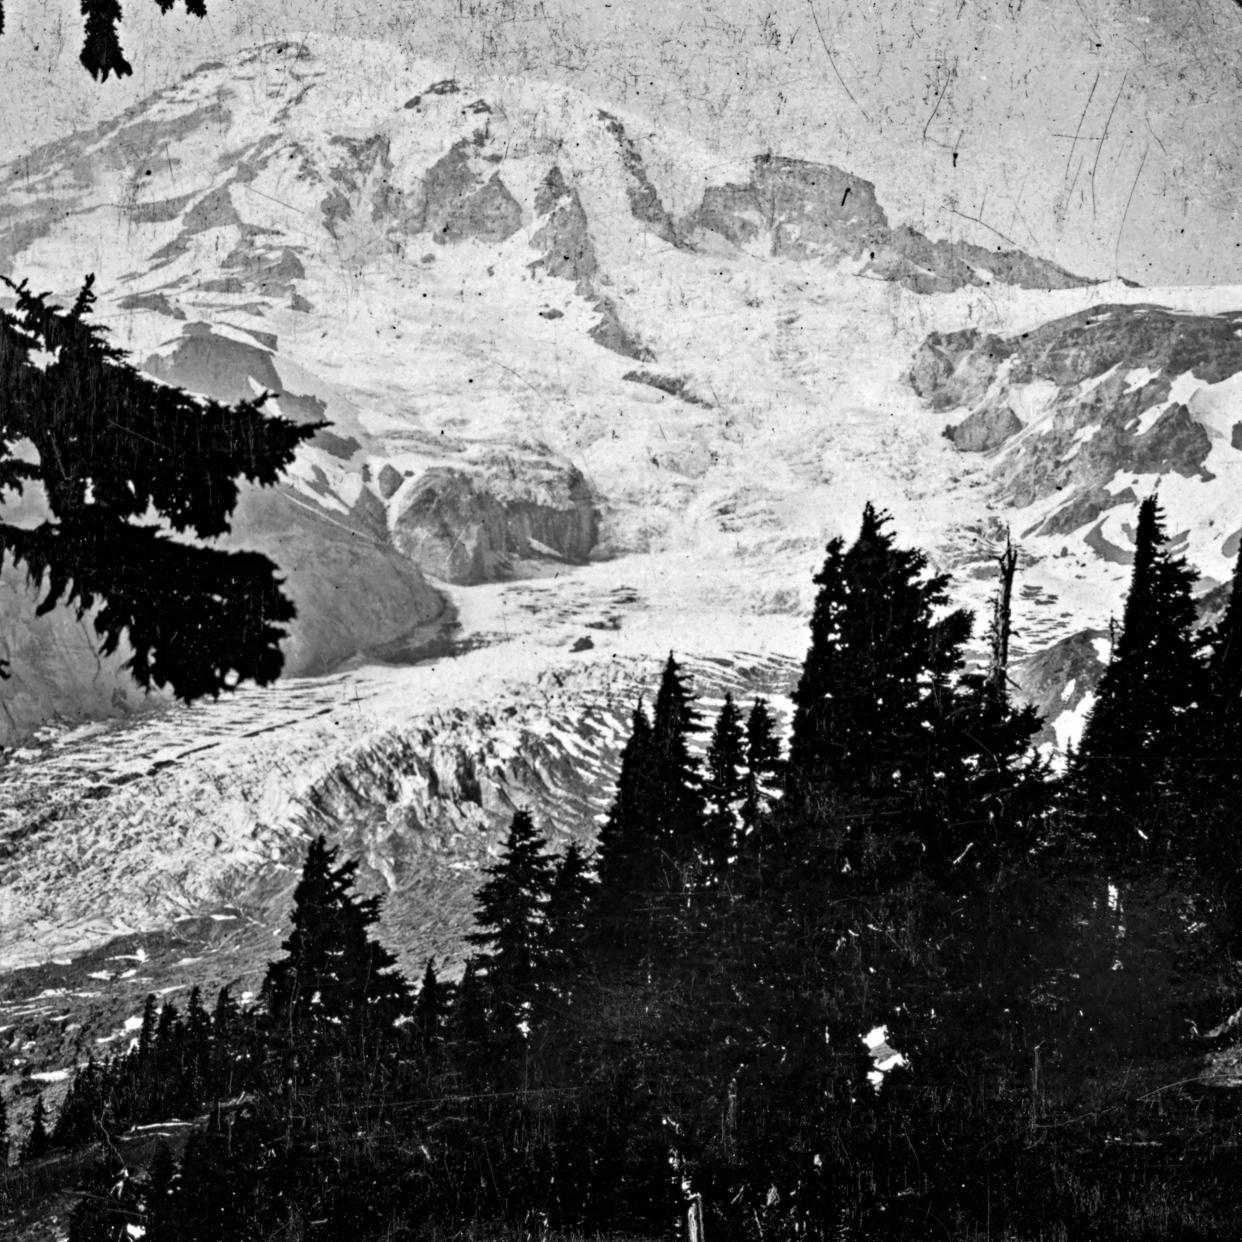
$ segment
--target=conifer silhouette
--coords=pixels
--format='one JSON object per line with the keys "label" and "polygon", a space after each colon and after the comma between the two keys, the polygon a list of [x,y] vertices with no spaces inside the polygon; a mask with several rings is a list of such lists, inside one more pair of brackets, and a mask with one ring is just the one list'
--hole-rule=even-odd
{"label": "conifer silhouette", "polygon": [[1194,707],[1207,697],[1205,670],[1198,657],[1197,616],[1192,591],[1196,576],[1183,557],[1171,553],[1157,499],[1153,494],[1139,504],[1133,568],[1120,631],[1110,662],[1101,679],[1077,751],[1072,779],[1085,826],[1108,861],[1125,867],[1167,842],[1152,839],[1165,833],[1154,824],[1177,776],[1173,766],[1190,743],[1186,733]]}
{"label": "conifer silhouette", "polygon": [[[84,41],[79,60],[91,77],[103,83],[112,74],[118,79],[132,75],[132,67],[125,57],[121,47],[118,28],[122,20],[122,10],[119,0],[81,0],[81,11],[84,21]],[[185,0],[184,7],[188,14],[200,18],[206,16],[206,0]],[[157,6],[165,15],[175,7],[175,0],[154,0]],[[5,24],[4,3],[0,0],[0,35],[4,34]]]}
{"label": "conifer silhouette", "polygon": [[814,580],[819,588],[811,623],[811,642],[794,699],[796,707],[789,753],[786,797],[792,810],[815,815],[827,791],[889,799],[917,778],[917,757],[924,753],[930,689],[935,663],[954,658],[953,642],[944,640],[950,626],[959,639],[963,613],[936,620],[935,614],[947,601],[947,575],[927,575],[927,556],[919,550],[896,548],[894,536],[886,530],[891,518],[867,503],[857,539],[847,548],[841,537],[830,541],[823,567]]}
{"label": "conifer silhouette", "polygon": [[776,724],[766,700],[758,697],[753,703],[746,722],[746,760],[745,793],[741,814],[744,830],[751,831],[766,808],[783,771],[780,743],[776,735]]}
{"label": "conifer silhouette", "polygon": [[418,1053],[428,1062],[436,1061],[444,1038],[444,1030],[448,1007],[448,999],[444,985],[440,982],[434,967],[434,960],[429,957],[413,1007],[413,1032]]}
{"label": "conifer silhouette", "polygon": [[370,936],[369,930],[379,919],[379,898],[362,898],[353,892],[358,863],[352,860],[337,864],[339,849],[329,848],[322,834],[311,842],[294,895],[291,935],[281,944],[287,956],[269,966],[261,994],[274,1025],[296,1043],[303,1039],[355,1042],[370,1037],[390,1034],[397,1019],[409,1014],[411,1003],[408,984],[396,969],[396,958]]}
{"label": "conifer silhouette", "polygon": [[29,1129],[21,1149],[21,1161],[25,1163],[39,1159],[48,1153],[51,1148],[51,1141],[47,1126],[47,1119],[43,1097],[40,1093],[36,1098]]}
{"label": "conifer silhouette", "polygon": [[616,793],[608,815],[600,831],[598,842],[600,897],[596,914],[607,904],[609,914],[617,913],[636,895],[650,892],[655,888],[659,867],[660,842],[657,837],[652,805],[654,800],[653,781],[652,726],[640,701],[633,710],[629,737],[622,751]]}
{"label": "conifer silhouette", "polygon": [[653,710],[650,752],[650,785],[648,810],[664,860],[666,883],[677,885],[689,874],[697,872],[703,851],[704,806],[701,773],[689,750],[688,738],[702,729],[701,719],[680,666],[670,651],[665,665]]}
{"label": "conifer silhouette", "polygon": [[[0,522],[0,550],[25,567],[31,581],[46,589],[37,611],[43,614],[62,603],[91,618],[105,654],[113,654],[125,639],[133,651],[125,666],[142,688],[167,686],[184,701],[218,694],[246,679],[267,685],[280,673],[282,626],[295,616],[270,560],[254,552],[230,552],[177,539],[176,534],[208,539],[228,531],[242,477],[264,486],[274,484],[298,447],[320,425],[304,426],[261,412],[262,398],[231,406],[197,398],[140,374],[89,317],[95,298],[91,276],[67,311],[21,285],[6,281],[17,297],[16,314],[0,310],[0,434],[9,446],[28,439],[38,452],[34,463],[6,450],[0,457],[0,492],[19,492],[25,484],[41,484],[53,517],[34,528]],[[151,511],[168,525],[171,535],[149,521]]]}
{"label": "conifer silhouette", "polygon": [[717,875],[724,875],[735,852],[739,805],[745,797],[747,788],[746,746],[741,717],[731,695],[727,693],[715,723],[705,758],[703,789],[706,802],[704,860]]}
{"label": "conifer silhouette", "polygon": [[590,863],[579,845],[574,841],[568,847],[555,866],[545,913],[547,928],[546,957],[544,971],[551,990],[564,992],[567,983],[584,965],[589,908],[596,885],[590,874]]}
{"label": "conifer silhouette", "polygon": [[487,878],[476,894],[475,922],[478,929],[466,936],[468,942],[484,950],[479,963],[485,968],[494,1011],[493,1021],[500,1039],[512,1039],[534,1003],[547,958],[548,930],[546,910],[553,879],[553,862],[528,810],[518,810],[513,817],[499,861],[486,869]]}

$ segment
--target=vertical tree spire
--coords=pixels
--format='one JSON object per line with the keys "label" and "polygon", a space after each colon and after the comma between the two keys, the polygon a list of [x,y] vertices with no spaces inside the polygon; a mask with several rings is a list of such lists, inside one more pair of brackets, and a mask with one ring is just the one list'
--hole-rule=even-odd
{"label": "vertical tree spire", "polygon": [[1012,632],[1012,590],[1018,562],[1018,551],[1014,548],[1007,528],[1005,549],[996,559],[1000,571],[998,589],[993,604],[993,612],[988,632],[989,656],[986,682],[991,694],[998,700],[1007,696],[1010,640]]}
{"label": "vertical tree spire", "polygon": [[1135,861],[1149,838],[1155,814],[1177,777],[1172,762],[1186,744],[1190,712],[1204,698],[1205,680],[1194,633],[1197,616],[1192,590],[1196,575],[1184,558],[1170,553],[1162,515],[1154,493],[1139,504],[1132,577],[1119,633],[1085,725],[1072,776],[1082,810],[1088,814],[1087,826],[1112,862],[1122,866]]}

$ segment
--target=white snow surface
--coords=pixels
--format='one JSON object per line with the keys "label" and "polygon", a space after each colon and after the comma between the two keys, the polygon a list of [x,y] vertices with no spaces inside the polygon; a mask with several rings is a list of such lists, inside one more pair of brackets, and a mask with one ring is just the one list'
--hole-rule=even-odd
{"label": "white snow surface", "polygon": [[[270,361],[286,391],[317,396],[338,435],[358,443],[347,457],[313,445],[301,449],[290,483],[317,512],[349,513],[386,465],[405,477],[445,464],[512,480],[513,494],[543,494],[548,464],[578,468],[597,494],[602,522],[595,564],[556,567],[531,580],[447,590],[461,615],[460,654],[409,667],[363,666],[121,724],[52,732],[50,742],[12,753],[1,773],[0,840],[44,803],[57,813],[23,842],[20,865],[0,865],[0,968],[80,950],[127,929],[160,925],[222,899],[261,871],[292,866],[305,839],[307,798],[335,773],[394,739],[462,737],[497,764],[513,764],[534,738],[577,761],[615,752],[636,685],[651,685],[670,647],[697,667],[781,666],[788,684],[804,651],[813,575],[828,537],[853,534],[866,500],[890,509],[901,541],[929,547],[935,569],[967,568],[993,553],[993,518],[1019,529],[1037,523],[1047,505],[1008,512],[994,498],[988,457],[958,453],[905,379],[912,355],[928,333],[970,327],[1007,336],[1098,304],[1158,303],[1196,314],[1242,307],[1242,288],[1133,289],[1118,283],[1049,293],[993,285],[938,295],[718,245],[672,247],[631,212],[622,159],[587,96],[532,80],[489,80],[437,95],[426,88],[454,77],[449,68],[404,58],[387,45],[342,45],[319,38],[200,71],[136,110],[132,132],[103,132],[4,191],[9,203],[65,197],[73,211],[22,249],[20,269],[34,287],[70,293],[94,270],[101,318],[137,357],[171,355],[192,323],[248,348],[275,336]],[[397,238],[362,207],[384,179],[413,202],[428,168],[483,125],[476,102],[487,101],[485,148],[521,210],[520,227],[502,242]],[[1230,567],[1224,543],[1242,522],[1242,455],[1230,447],[1242,378],[1213,385],[1179,375],[1171,392],[1213,436],[1211,489],[1195,478],[1118,476],[1111,489],[1160,487],[1162,504],[1202,570],[1223,580]],[[1098,560],[1076,534],[1024,540],[1021,584],[1059,602],[1037,618],[1018,610],[1018,654],[1119,613],[1126,568]],[[572,282],[537,270],[535,192],[553,158],[581,200],[600,267],[594,285],[656,357],[648,364],[610,352],[588,337],[600,311]],[[746,153],[723,154],[620,114],[670,215],[683,220],[709,185],[747,179]],[[304,269],[280,295],[201,288],[224,273],[223,255],[290,251]],[[1010,403],[1029,433],[1050,415],[1054,384],[1014,385]],[[710,405],[692,404],[622,377],[639,367],[681,379]],[[322,202],[346,163],[358,207],[327,229]],[[586,742],[572,725],[581,703],[615,695],[616,709]],[[389,167],[350,164],[344,140],[384,141]],[[1052,722],[1060,746],[1077,740],[1090,695]],[[984,608],[992,582],[962,574],[954,602]],[[1100,534],[1125,550],[1131,509],[1111,510]],[[119,303],[143,292],[166,298],[184,318]],[[412,487],[409,478],[381,506],[396,521]],[[1124,377],[1136,389],[1156,374],[1134,366]],[[193,212],[215,222],[189,232]]]}

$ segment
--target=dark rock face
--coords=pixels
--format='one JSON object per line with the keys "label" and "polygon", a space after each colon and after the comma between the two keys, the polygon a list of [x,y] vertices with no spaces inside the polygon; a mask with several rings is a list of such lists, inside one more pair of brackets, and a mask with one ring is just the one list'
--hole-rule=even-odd
{"label": "dark rock face", "polygon": [[377,480],[378,491],[382,499],[386,501],[390,499],[400,487],[404,480],[404,476],[389,463],[385,463],[379,472]]}
{"label": "dark rock face", "polygon": [[958,448],[965,452],[988,452],[1000,446],[1023,427],[1022,422],[1009,406],[980,408],[974,412],[950,431],[949,437]]}
{"label": "dark rock face", "polygon": [[[1176,380],[1190,374],[1197,382],[1218,383],[1242,370],[1242,315],[1185,315],[1151,305],[1106,305],[1050,322],[1031,332],[1005,340],[972,331],[929,336],[916,355],[908,379],[933,410],[970,409],[948,434],[965,451],[989,450],[1008,443],[1023,424],[1015,412],[1022,386],[1043,384],[1042,413],[997,459],[1001,496],[1017,508],[1057,494],[1064,496],[1056,510],[1028,533],[1063,534],[1097,521],[1106,511],[1135,498],[1130,487],[1116,488],[1117,475],[1176,474],[1211,481],[1206,462],[1215,441],[1186,404],[1172,399]],[[1097,528],[1086,536],[1101,556],[1115,560],[1129,555],[1107,543]]]}
{"label": "dark rock face", "polygon": [[869,248],[880,244],[888,232],[887,218],[875,198],[874,185],[834,167],[786,157],[766,155],[754,159],[749,183],[707,188],[695,221],[699,227],[718,233],[741,247],[765,239],[771,255],[801,258],[825,256],[858,258]]}
{"label": "dark rock face", "polygon": [[680,241],[674,222],[650,180],[640,153],[619,119],[605,110],[597,114],[617,144],[627,176],[626,191],[631,212],[636,219],[649,225],[658,237],[670,244],[677,245]]}
{"label": "dark rock face", "polygon": [[532,264],[533,269],[541,267],[550,276],[573,280],[580,295],[589,296],[592,291],[591,282],[598,273],[599,266],[589,227],[589,221],[576,190],[567,185],[559,166],[553,165],[537,192],[535,203],[536,215],[546,219],[532,236],[531,245],[541,250],[543,257]]}
{"label": "dark rock face", "polygon": [[192,323],[183,328],[183,336],[169,354],[148,356],[140,365],[144,371],[158,378],[225,402],[253,399],[252,379],[263,388],[278,393],[282,387],[270,351],[214,333],[206,323]]}
{"label": "dark rock face", "polygon": [[967,285],[1010,284],[1028,288],[1059,289],[1092,283],[1020,251],[990,250],[964,242],[933,241],[910,227],[894,227],[876,198],[874,185],[837,167],[782,156],[766,155],[754,159],[749,182],[708,188],[692,223],[746,247],[761,246],[774,257],[858,261],[867,273],[923,293],[949,292]]}
{"label": "dark rock face", "polygon": [[972,404],[982,400],[997,374],[1001,364],[1013,352],[1011,346],[1000,337],[980,334],[975,328],[947,333],[933,332],[924,340],[912,363],[908,378],[915,392],[928,401],[932,409],[945,410]]}
{"label": "dark rock face", "polygon": [[437,578],[466,586],[505,577],[513,572],[515,559],[559,557],[571,563],[585,563],[597,541],[599,518],[589,486],[578,472],[570,469],[538,492],[502,499],[481,480],[451,467],[434,467],[414,483],[392,528],[392,542],[401,552]]}
{"label": "dark rock face", "polygon": [[504,241],[521,227],[521,208],[496,171],[485,181],[472,165],[470,157],[475,145],[462,138],[426,172],[411,214],[405,224],[414,231],[429,230],[436,242],[450,243],[472,238],[495,242]]}
{"label": "dark rock face", "polygon": [[1110,637],[1106,630],[1086,629],[1072,634],[1036,653],[1016,666],[1015,679],[1024,699],[1036,707],[1045,723],[1037,742],[1052,742],[1056,739],[1052,724],[1062,713],[1079,708],[1086,695],[1093,693],[1106,666],[1101,656]]}

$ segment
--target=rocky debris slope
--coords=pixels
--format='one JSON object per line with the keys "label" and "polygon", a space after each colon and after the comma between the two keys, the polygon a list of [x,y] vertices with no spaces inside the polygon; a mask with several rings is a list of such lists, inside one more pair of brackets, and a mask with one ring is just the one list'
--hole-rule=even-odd
{"label": "rocky debris slope", "polygon": [[[950,420],[945,434],[961,452],[986,454],[991,504],[1023,545],[1038,582],[1059,569],[1061,578],[1112,580],[1124,588],[1132,558],[1134,516],[1139,499],[1157,489],[1175,545],[1201,573],[1206,595],[1228,579],[1242,539],[1242,311],[1189,313],[1147,303],[1096,306],[1008,336],[971,329],[930,334],[917,351],[909,375],[910,384],[932,409]],[[1095,654],[1107,644],[1108,618],[1120,616],[1120,598],[1100,596],[1084,628],[1060,637],[1027,665],[1026,675],[1033,698],[1048,714],[1062,743],[1075,737],[1102,664]]]}

